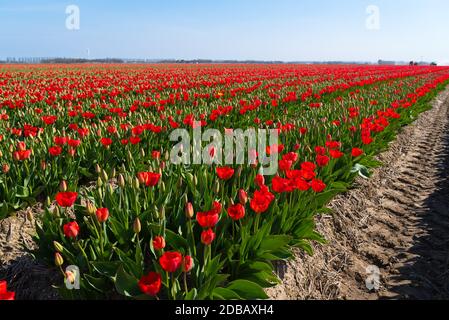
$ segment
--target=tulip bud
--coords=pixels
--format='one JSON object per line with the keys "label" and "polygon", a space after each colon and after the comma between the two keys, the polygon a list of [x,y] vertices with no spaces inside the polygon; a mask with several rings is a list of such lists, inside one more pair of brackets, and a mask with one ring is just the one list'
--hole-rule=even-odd
{"label": "tulip bud", "polygon": [[248,201],[248,196],[245,190],[241,189],[240,189],[238,193],[239,199],[240,204],[245,205]]}
{"label": "tulip bud", "polygon": [[241,166],[239,166],[237,170],[236,175],[239,179],[240,178],[243,170],[243,167]]}
{"label": "tulip bud", "polygon": [[139,190],[140,185],[139,181],[137,177],[135,177],[133,181],[133,188],[137,190],[138,188]]}
{"label": "tulip bud", "polygon": [[86,208],[87,214],[91,216],[95,215],[96,211],[96,209],[95,205],[91,202],[89,202],[91,201],[87,202]]}
{"label": "tulip bud", "polygon": [[170,159],[170,155],[168,151],[165,152],[165,158],[164,156],[165,160],[165,161],[169,161]]}
{"label": "tulip bud", "polygon": [[56,217],[60,217],[60,213],[59,206],[55,206],[53,210],[53,215]]}
{"label": "tulip bud", "polygon": [[110,195],[113,195],[114,191],[114,190],[111,184],[110,183],[107,187],[107,190]]}
{"label": "tulip bud", "polygon": [[0,151],[0,158],[4,157],[3,156],[3,154],[1,150]]}
{"label": "tulip bud", "polygon": [[185,214],[188,219],[192,219],[194,215],[194,211],[192,203],[188,202],[187,204],[186,202],[185,209]]}
{"label": "tulip bud", "polygon": [[67,182],[63,180],[63,181],[60,182],[59,189],[62,192],[66,192],[68,187],[67,186]]}
{"label": "tulip bud", "polygon": [[112,179],[115,178],[116,174],[116,170],[117,169],[113,168],[111,173],[111,177]]}
{"label": "tulip bud", "polygon": [[163,205],[160,209],[159,207],[158,214],[158,216],[160,220],[164,220],[165,218],[165,208]]}
{"label": "tulip bud", "polygon": [[109,180],[108,176],[105,170],[102,170],[101,173],[101,179],[102,179],[104,183],[108,182]]}
{"label": "tulip bud", "polygon": [[2,169],[3,173],[7,174],[10,170],[10,166],[7,164],[3,164]]}
{"label": "tulip bud", "polygon": [[28,221],[32,222],[34,219],[33,213],[31,211],[27,211],[26,216]]}
{"label": "tulip bud", "polygon": [[52,202],[50,198],[51,197],[47,197],[46,202],[46,206],[49,207],[51,206]]}
{"label": "tulip bud", "polygon": [[97,180],[97,185],[100,189],[103,185],[103,180],[99,177]]}
{"label": "tulip bud", "polygon": [[166,168],[166,162],[165,161],[161,161],[160,165],[160,169],[163,170]]}
{"label": "tulip bud", "polygon": [[140,151],[140,155],[143,159],[145,157],[145,153],[144,149],[141,149]]}
{"label": "tulip bud", "polygon": [[161,181],[160,184],[160,189],[162,193],[165,193],[165,189],[166,190],[164,181]]}
{"label": "tulip bud", "polygon": [[62,253],[64,250],[63,246],[58,242],[57,241],[53,241],[53,243],[54,247],[57,252]]}
{"label": "tulip bud", "polygon": [[45,171],[47,167],[47,163],[45,161],[41,161],[41,162],[40,166],[42,171]]}
{"label": "tulip bud", "polygon": [[136,218],[133,224],[133,230],[135,234],[139,234],[141,231],[141,223],[139,218]]}
{"label": "tulip bud", "polygon": [[216,180],[214,184],[213,190],[215,194],[218,194],[220,191],[220,184],[218,180]]}
{"label": "tulip bud", "polygon": [[55,260],[54,258],[55,264],[58,267],[62,266],[64,262],[63,258],[59,252],[56,252],[55,255]]}
{"label": "tulip bud", "polygon": [[123,189],[125,186],[125,180],[123,175],[121,174],[119,174],[118,179],[118,183],[119,187]]}
{"label": "tulip bud", "polygon": [[100,174],[101,172],[101,168],[98,163],[97,165],[96,163],[95,168],[95,170],[97,174]]}

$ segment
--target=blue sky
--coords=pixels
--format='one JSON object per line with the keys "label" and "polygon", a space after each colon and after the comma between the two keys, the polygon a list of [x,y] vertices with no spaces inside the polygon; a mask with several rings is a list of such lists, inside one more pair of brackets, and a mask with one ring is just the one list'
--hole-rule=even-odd
{"label": "blue sky", "polygon": [[[447,41],[449,28],[449,1],[445,0],[193,0],[189,1],[173,0],[131,0],[127,1],[85,0],[58,1],[54,0],[0,0],[0,58],[12,56],[48,56],[87,57],[87,48],[92,58],[109,57],[192,59],[196,58],[282,60],[290,61],[307,60],[365,60],[376,61],[380,58],[406,61],[420,59],[449,62],[449,45]],[[66,6],[74,4],[80,8],[80,30],[72,31],[66,29]],[[380,30],[373,31],[366,28],[367,10],[368,5],[377,5],[380,11]]]}

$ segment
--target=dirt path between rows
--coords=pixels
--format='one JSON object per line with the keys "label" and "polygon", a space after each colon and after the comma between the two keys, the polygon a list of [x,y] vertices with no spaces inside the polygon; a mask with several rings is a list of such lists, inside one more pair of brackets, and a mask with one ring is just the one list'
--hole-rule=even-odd
{"label": "dirt path between rows", "polygon": [[[328,245],[316,247],[315,255],[310,257],[298,252],[295,260],[278,268],[284,283],[269,290],[270,297],[277,299],[449,299],[449,87],[433,103],[433,109],[421,115],[415,123],[403,129],[388,151],[377,158],[385,164],[375,172],[370,180],[358,179],[354,189],[336,198],[331,204],[335,215],[318,217],[318,230],[330,241]],[[368,291],[367,280],[369,284],[379,284],[378,290]]]}

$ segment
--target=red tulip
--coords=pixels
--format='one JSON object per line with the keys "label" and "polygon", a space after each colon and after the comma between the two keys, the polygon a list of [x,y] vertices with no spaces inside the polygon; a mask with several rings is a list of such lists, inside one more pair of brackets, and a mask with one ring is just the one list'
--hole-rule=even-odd
{"label": "red tulip", "polygon": [[312,183],[311,184],[312,189],[317,193],[320,193],[324,191],[326,187],[326,183],[325,185],[323,181],[317,179],[313,179]]}
{"label": "red tulip", "polygon": [[59,192],[56,196],[56,200],[59,206],[64,207],[71,207],[76,201],[78,194],[77,192]]}
{"label": "red tulip", "polygon": [[229,167],[217,167],[216,170],[217,176],[222,180],[229,180],[234,174],[235,170]]}
{"label": "red tulip", "polygon": [[100,208],[96,210],[96,216],[99,222],[101,223],[106,222],[109,216],[109,210],[106,208]]}
{"label": "red tulip", "polygon": [[319,167],[323,167],[327,166],[330,160],[328,156],[322,155],[317,155],[316,160],[316,162]]}
{"label": "red tulip", "polygon": [[15,300],[15,293],[13,292],[9,292],[7,289],[7,285],[6,281],[0,281],[0,300],[4,300],[2,301],[8,300],[10,301]]}
{"label": "red tulip", "polygon": [[216,235],[211,228],[207,230],[203,231],[201,235],[201,240],[203,244],[207,246],[211,245],[211,244],[214,240],[216,236]]}
{"label": "red tulip", "polygon": [[166,252],[160,257],[159,262],[163,270],[172,273],[176,272],[181,266],[183,259],[181,253],[177,252]]}
{"label": "red tulip", "polygon": [[49,150],[50,155],[55,156],[53,157],[59,156],[62,152],[62,148],[59,146],[53,146],[55,147],[50,147]]}
{"label": "red tulip", "polygon": [[356,158],[364,154],[364,151],[361,149],[357,148],[353,148],[352,151],[352,155],[355,159]]}
{"label": "red tulip", "polygon": [[101,140],[100,141],[103,146],[107,148],[108,147],[113,143],[112,139],[108,138],[101,138]]}
{"label": "red tulip", "polygon": [[138,285],[141,292],[147,295],[155,297],[159,292],[161,288],[162,279],[160,274],[154,272],[150,272],[148,275],[144,276],[139,280]]}
{"label": "red tulip", "polygon": [[255,191],[254,195],[250,202],[250,205],[254,212],[258,214],[260,214],[266,212],[275,198],[273,194],[270,192],[266,186],[264,186],[259,190]]}
{"label": "red tulip", "polygon": [[192,257],[187,255],[183,259],[182,266],[182,270],[185,274],[186,273],[190,272],[193,268],[193,261]]}
{"label": "red tulip", "polygon": [[137,174],[137,177],[140,183],[143,184],[148,187],[153,187],[157,185],[161,177],[161,175],[156,173],[148,172],[141,172]]}
{"label": "red tulip", "polygon": [[166,244],[164,237],[160,236],[158,236],[154,238],[152,243],[155,250],[161,250],[165,248]]}
{"label": "red tulip", "polygon": [[245,209],[242,204],[238,203],[240,204],[236,204],[228,208],[227,212],[230,218],[234,220],[235,221],[237,221],[241,219],[245,216]]}
{"label": "red tulip", "polygon": [[70,222],[64,225],[63,227],[64,235],[69,238],[76,238],[78,235],[80,230],[79,226],[75,220],[74,222]]}

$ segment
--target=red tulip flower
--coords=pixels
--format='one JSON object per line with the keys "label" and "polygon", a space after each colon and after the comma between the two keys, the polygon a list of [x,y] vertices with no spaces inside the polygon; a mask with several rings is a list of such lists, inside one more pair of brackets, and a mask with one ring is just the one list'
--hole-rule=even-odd
{"label": "red tulip flower", "polygon": [[192,257],[187,255],[183,259],[182,266],[182,270],[185,274],[186,273],[190,272],[193,268],[193,266],[194,266]]}
{"label": "red tulip flower", "polygon": [[155,250],[161,250],[165,248],[166,244],[164,237],[160,236],[158,236],[154,238],[152,243]]}
{"label": "red tulip flower", "polygon": [[161,177],[161,175],[157,173],[147,172],[141,172],[137,174],[137,177],[140,183],[141,183],[148,187],[153,187],[157,185]]}
{"label": "red tulip flower", "polygon": [[100,208],[96,210],[96,216],[99,222],[101,223],[106,222],[109,216],[109,210],[106,208]]}
{"label": "red tulip flower", "polygon": [[258,214],[260,214],[266,212],[275,198],[273,194],[270,192],[266,186],[264,186],[259,190],[255,191],[254,195],[250,202],[250,205],[254,212]]}
{"label": "red tulip flower", "polygon": [[144,276],[139,280],[138,285],[141,292],[147,295],[155,297],[160,291],[161,287],[162,279],[160,274],[154,272],[150,272],[148,275]]}
{"label": "red tulip flower", "polygon": [[222,180],[227,180],[231,179],[234,174],[235,170],[229,167],[217,167],[216,170],[217,176]]}
{"label": "red tulip flower", "polygon": [[317,193],[320,193],[324,191],[326,187],[326,184],[322,181],[318,179],[313,179],[312,183],[311,184],[312,189]]}
{"label": "red tulip flower", "polygon": [[2,301],[8,300],[10,301],[15,300],[15,293],[13,292],[9,292],[7,289],[7,285],[6,281],[0,281],[0,300],[4,300]]}
{"label": "red tulip flower", "polygon": [[163,270],[172,273],[176,272],[181,266],[183,259],[181,253],[177,252],[166,252],[160,257],[159,262]]}
{"label": "red tulip flower", "polygon": [[356,158],[364,154],[364,151],[358,148],[353,148],[352,151],[352,155],[355,159]]}
{"label": "red tulip flower", "polygon": [[53,146],[55,147],[50,147],[49,150],[50,155],[54,157],[59,156],[62,152],[63,149],[59,146]]}
{"label": "red tulip flower", "polygon": [[77,192],[59,192],[56,196],[56,200],[59,206],[62,207],[71,207],[76,201],[78,194]]}
{"label": "red tulip flower", "polygon": [[211,228],[207,230],[203,231],[201,235],[201,240],[203,244],[207,246],[211,245],[211,244],[214,240],[216,236],[216,235]]}
{"label": "red tulip flower", "polygon": [[76,238],[78,235],[80,230],[79,226],[75,220],[74,222],[70,222],[64,225],[63,228],[64,235],[68,238]]}
{"label": "red tulip flower", "polygon": [[228,208],[227,212],[230,218],[234,220],[235,221],[237,221],[245,217],[245,209],[243,205],[239,203],[240,204],[236,204]]}

